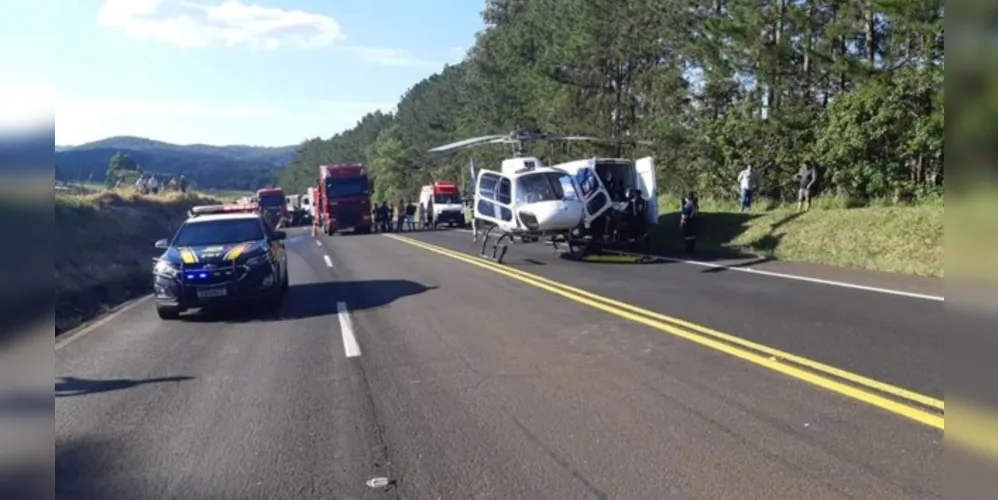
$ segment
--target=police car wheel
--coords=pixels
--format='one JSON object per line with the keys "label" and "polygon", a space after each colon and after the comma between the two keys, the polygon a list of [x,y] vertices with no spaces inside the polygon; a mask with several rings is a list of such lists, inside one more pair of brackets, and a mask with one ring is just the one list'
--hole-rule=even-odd
{"label": "police car wheel", "polygon": [[157,306],[156,310],[159,317],[164,320],[174,320],[179,318],[181,311],[177,308]]}

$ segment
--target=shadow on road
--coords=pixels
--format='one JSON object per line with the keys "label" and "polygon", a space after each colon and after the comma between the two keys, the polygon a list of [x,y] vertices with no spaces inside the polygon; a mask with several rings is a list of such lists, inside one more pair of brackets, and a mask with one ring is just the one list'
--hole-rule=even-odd
{"label": "shadow on road", "polygon": [[65,397],[85,395],[119,390],[128,389],[141,385],[156,383],[186,381],[194,378],[189,376],[175,376],[149,379],[111,379],[105,380],[85,379],[74,377],[59,377],[61,381],[55,383],[55,397]]}
{"label": "shadow on road", "polygon": [[291,285],[281,307],[276,310],[257,307],[250,305],[235,305],[223,308],[206,309],[195,314],[183,317],[185,321],[204,322],[222,321],[227,322],[274,321],[291,320],[335,315],[338,311],[337,302],[346,302],[351,312],[382,307],[402,298],[436,289],[412,281],[411,280],[384,280],[342,281]]}
{"label": "shadow on road", "polygon": [[[176,498],[214,500],[245,498],[246,492],[225,491],[236,486],[215,482],[209,487],[205,486],[207,479],[196,483],[189,478],[185,481],[169,481],[169,474],[178,472],[164,469],[164,463],[171,462],[170,457],[158,456],[150,443],[128,438],[104,439],[75,437],[66,439],[58,439],[55,445],[54,468],[50,466],[47,472],[48,496],[12,496],[8,498],[51,498],[54,484],[54,498],[71,500],[145,498]],[[31,485],[23,479],[11,484],[27,492]],[[192,458],[207,452],[203,450],[192,450]],[[36,478],[42,479],[47,477],[40,471]],[[171,482],[173,486],[168,490],[163,489]]]}

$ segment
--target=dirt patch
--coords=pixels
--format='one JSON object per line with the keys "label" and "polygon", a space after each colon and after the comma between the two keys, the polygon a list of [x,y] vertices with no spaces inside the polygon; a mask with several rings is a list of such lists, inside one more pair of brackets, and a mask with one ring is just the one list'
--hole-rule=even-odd
{"label": "dirt patch", "polygon": [[155,241],[172,236],[193,206],[216,203],[220,201],[196,193],[147,196],[131,192],[108,191],[100,194],[57,196],[55,206],[55,235],[56,243],[55,270],[56,292],[55,315],[56,335],[80,324],[127,300],[149,293],[151,289],[150,274],[153,260],[161,251],[154,248]]}

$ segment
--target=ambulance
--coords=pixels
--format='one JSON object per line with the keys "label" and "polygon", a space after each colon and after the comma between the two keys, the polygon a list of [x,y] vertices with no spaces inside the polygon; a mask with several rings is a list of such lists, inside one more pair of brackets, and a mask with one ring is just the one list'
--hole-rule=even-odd
{"label": "ambulance", "polygon": [[433,214],[434,228],[441,224],[446,224],[452,227],[462,227],[466,226],[465,207],[458,185],[448,181],[436,181],[432,184],[423,186],[421,190],[419,201],[421,206],[428,207],[431,199],[433,203]]}

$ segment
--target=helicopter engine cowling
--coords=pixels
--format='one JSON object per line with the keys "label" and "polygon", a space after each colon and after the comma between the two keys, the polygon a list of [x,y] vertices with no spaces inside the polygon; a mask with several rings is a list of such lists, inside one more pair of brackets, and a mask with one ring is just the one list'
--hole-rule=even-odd
{"label": "helicopter engine cowling", "polygon": [[522,224],[530,231],[568,231],[578,226],[583,218],[584,206],[581,201],[571,200],[554,200],[531,203],[518,207],[517,214]]}

